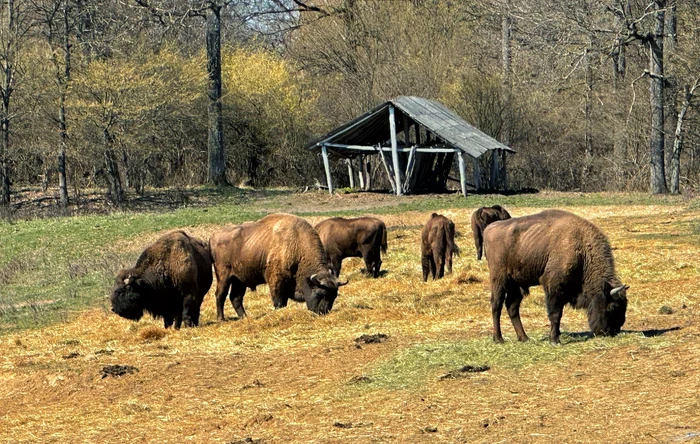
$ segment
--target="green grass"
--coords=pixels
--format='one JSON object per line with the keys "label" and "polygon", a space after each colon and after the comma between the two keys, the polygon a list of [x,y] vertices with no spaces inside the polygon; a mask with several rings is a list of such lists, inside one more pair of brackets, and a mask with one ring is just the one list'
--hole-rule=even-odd
{"label": "green grass", "polygon": [[373,371],[366,375],[366,382],[360,386],[367,389],[410,389],[424,385],[430,379],[437,380],[439,376],[467,365],[478,366],[486,365],[491,368],[524,369],[532,365],[544,363],[555,363],[564,364],[567,358],[585,353],[602,353],[613,347],[629,345],[654,348],[663,346],[664,340],[662,336],[647,338],[641,333],[624,333],[613,338],[603,337],[588,339],[584,336],[570,336],[562,334],[562,346],[552,346],[545,337],[546,332],[537,332],[527,343],[511,342],[496,344],[489,338],[478,339],[455,342],[428,342],[415,345],[399,351],[389,358],[376,366]]}

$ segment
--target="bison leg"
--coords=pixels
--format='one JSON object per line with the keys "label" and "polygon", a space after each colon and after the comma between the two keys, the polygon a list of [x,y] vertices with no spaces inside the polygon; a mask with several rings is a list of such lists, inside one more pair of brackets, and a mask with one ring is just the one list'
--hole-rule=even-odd
{"label": "bison leg", "polygon": [[476,225],[473,229],[473,235],[475,244],[476,254],[477,260],[481,260],[482,256],[483,246],[482,247],[483,240],[482,236],[481,227],[477,226]]}
{"label": "bison leg", "polygon": [[501,314],[506,295],[506,291],[505,286],[498,282],[491,281],[492,288],[491,303],[493,322],[494,329],[493,334],[493,340],[497,343],[503,343],[504,341],[502,335],[500,321]]}
{"label": "bison leg", "polygon": [[293,298],[295,291],[296,282],[290,278],[278,278],[269,284],[272,299],[275,309],[286,307],[290,297]]}
{"label": "bison leg", "polygon": [[453,254],[453,252],[451,251],[447,253],[446,258],[446,262],[447,270],[448,274],[452,274]]}
{"label": "bison leg", "polygon": [[445,269],[445,255],[444,251],[440,251],[437,249],[433,249],[433,259],[435,262],[435,266],[437,274],[437,279],[443,278]]}
{"label": "bison leg", "polygon": [[183,317],[182,313],[179,313],[175,315],[174,322],[174,328],[178,331],[181,327],[183,319]]}
{"label": "bison leg", "polygon": [[169,315],[167,315],[163,317],[164,321],[164,328],[170,328],[173,324],[173,317]]}
{"label": "bison leg", "polygon": [[239,318],[243,319],[246,315],[243,305],[243,298],[245,294],[246,290],[245,286],[241,281],[236,278],[231,278],[231,287],[229,296],[231,303]]}
{"label": "bison leg", "polygon": [[432,258],[429,256],[423,255],[422,257],[422,261],[423,281],[427,283],[428,276],[430,272],[432,267],[431,266]]}
{"label": "bison leg", "polygon": [[550,322],[550,342],[552,345],[556,345],[560,344],[560,324],[563,312],[563,305],[556,301],[556,298],[550,298],[550,295],[547,295],[547,305],[548,315]]}
{"label": "bison leg", "polygon": [[524,342],[528,341],[529,339],[524,330],[520,317],[519,310],[523,295],[519,286],[512,284],[508,286],[505,303],[507,308],[508,313],[514,328],[519,341]]}
{"label": "bison leg", "polygon": [[232,277],[226,276],[221,276],[217,272],[217,279],[216,298],[217,320],[221,321],[225,321],[224,311],[224,307],[227,295],[229,291],[231,284]]}
{"label": "bison leg", "polygon": [[186,293],[183,302],[183,310],[182,317],[185,327],[192,327],[197,326],[199,322],[200,310],[203,297],[201,298],[197,297],[198,292],[195,288]]}

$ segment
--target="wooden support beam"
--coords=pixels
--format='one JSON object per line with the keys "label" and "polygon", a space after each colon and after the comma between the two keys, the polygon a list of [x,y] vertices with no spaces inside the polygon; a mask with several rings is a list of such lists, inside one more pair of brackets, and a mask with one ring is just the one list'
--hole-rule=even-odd
{"label": "wooden support beam", "polygon": [[354,178],[354,174],[352,160],[350,159],[346,159],[346,161],[348,169],[350,188],[355,188]]}
{"label": "wooden support beam", "polygon": [[464,154],[460,151],[458,154],[458,158],[460,178],[461,190],[464,197],[468,197],[467,196],[466,170],[464,158]]}
{"label": "wooden support beam", "polygon": [[332,183],[331,174],[328,155],[327,148],[324,144],[322,147],[322,154],[327,183],[329,194],[333,195],[333,190]]}
{"label": "wooden support beam", "polygon": [[499,159],[498,150],[491,150],[490,155],[491,153],[491,160],[490,177],[489,188],[495,191],[498,187],[499,163]]}
{"label": "wooden support beam", "polygon": [[396,124],[395,119],[395,109],[393,105],[389,105],[389,115],[390,131],[392,154],[392,160],[394,172],[396,188],[395,190],[397,195],[403,194],[401,184],[401,175],[399,165],[399,158],[397,144]]}
{"label": "wooden support beam", "polygon": [[478,192],[481,188],[481,174],[479,160],[478,158],[473,158],[473,164],[474,184],[475,188]]}
{"label": "wooden support beam", "polygon": [[365,156],[361,154],[358,158],[358,159],[360,163],[359,167],[358,172],[359,185],[361,190],[365,190],[365,174],[366,170],[365,163]]}
{"label": "wooden support beam", "polygon": [[390,168],[389,167],[385,157],[384,151],[379,150],[379,154],[381,159],[387,173],[388,177],[388,179],[392,187],[392,191],[398,195],[397,188],[397,187],[392,176],[392,173]]}
{"label": "wooden support beam", "polygon": [[403,131],[404,137],[404,146],[409,147],[410,145],[410,124],[408,116],[407,117],[404,113],[403,123],[403,127],[404,127]]}

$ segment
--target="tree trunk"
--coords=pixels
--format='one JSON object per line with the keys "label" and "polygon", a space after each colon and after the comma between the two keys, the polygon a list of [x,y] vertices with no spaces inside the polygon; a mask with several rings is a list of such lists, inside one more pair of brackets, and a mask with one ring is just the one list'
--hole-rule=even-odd
{"label": "tree trunk", "polygon": [[59,118],[60,140],[58,159],[59,193],[61,207],[66,208],[68,205],[68,196],[66,166],[66,153],[68,141],[67,129],[66,110],[65,104],[67,91],[67,85],[70,80],[71,64],[71,46],[69,40],[69,30],[68,17],[69,11],[68,0],[64,0],[63,5],[63,37],[64,67],[63,76],[59,80],[60,84],[59,107]]}
{"label": "tree trunk", "polygon": [[700,82],[700,76],[695,81],[694,85],[690,88],[686,85],[684,89],[684,100],[678,113],[674,139],[673,149],[671,158],[670,179],[671,182],[670,189],[671,194],[680,194],[680,161],[683,145],[683,125],[686,114],[691,104],[694,93]]}
{"label": "tree trunk", "polygon": [[226,184],[225,158],[224,153],[222,104],[221,100],[222,90],[221,65],[221,28],[220,17],[221,7],[212,4],[207,12],[206,36],[208,83],[208,170],[208,182],[218,186]]}
{"label": "tree trunk", "polygon": [[667,35],[666,44],[666,49],[671,51],[675,50],[677,42],[677,15],[676,0],[668,0],[668,4],[666,14],[666,37]]}
{"label": "tree trunk", "polygon": [[664,29],[666,0],[656,0],[655,4],[656,12],[656,23],[653,37],[649,40],[650,54],[650,93],[651,115],[650,160],[650,189],[653,194],[661,194],[667,192],[665,177],[664,152],[665,148],[664,131],[665,122],[664,109],[664,42]]}
{"label": "tree trunk", "polygon": [[[9,147],[10,105],[10,100],[13,89],[14,59],[15,43],[14,39],[7,38],[4,43],[2,68],[4,73],[2,84],[2,107],[0,121],[0,205],[5,206],[9,206],[10,202],[10,192],[9,161],[8,157]],[[6,31],[8,35],[12,35],[15,26],[14,7],[14,0],[7,0],[7,6]]]}
{"label": "tree trunk", "polygon": [[108,129],[104,129],[103,132],[105,151],[104,150],[105,160],[105,165],[107,173],[108,187],[108,195],[110,200],[117,205],[121,205],[124,201],[124,194],[117,162],[113,150],[113,139]]}
{"label": "tree trunk", "polygon": [[[510,12],[510,0],[504,0],[503,4],[502,21],[502,89],[504,100],[504,108],[503,125],[501,135],[501,140],[503,144],[509,146],[512,142],[513,123],[512,102],[512,48],[511,44],[512,38],[512,18]],[[504,150],[499,150],[500,154],[499,170],[498,170],[496,187],[505,190],[508,188],[507,179],[506,160],[507,152]]]}
{"label": "tree trunk", "polygon": [[584,108],[585,124],[584,145],[584,161],[581,176],[581,187],[582,191],[586,191],[588,187],[588,176],[590,175],[593,155],[593,149],[591,124],[592,116],[592,91],[593,87],[592,72],[590,57],[592,42],[584,51],[585,89],[585,104]]}

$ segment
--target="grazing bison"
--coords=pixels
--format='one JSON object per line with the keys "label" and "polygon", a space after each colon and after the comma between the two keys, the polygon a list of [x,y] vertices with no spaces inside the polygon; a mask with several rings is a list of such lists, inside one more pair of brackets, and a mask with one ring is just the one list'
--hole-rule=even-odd
{"label": "grazing bison", "polygon": [[268,283],[275,308],[285,307],[290,298],[300,302],[306,302],[307,308],[319,314],[325,314],[330,311],[337,296],[339,287],[347,283],[339,283],[332,270],[319,236],[310,224],[303,219],[289,214],[271,214],[257,221],[223,229],[213,234],[209,240],[217,281],[216,298],[218,320],[224,320],[224,304],[230,288],[230,300],[239,317],[244,317],[243,298],[247,287],[254,291],[257,285]]}
{"label": "grazing bison", "polygon": [[382,263],[380,251],[386,254],[387,246],[387,232],[385,224],[381,220],[370,217],[363,217],[351,219],[337,217],[325,220],[316,225],[315,229],[320,237],[336,275],[339,277],[343,259],[349,257],[362,257],[366,266],[366,273],[376,278],[379,277],[380,268]]}
{"label": "grazing bison", "polygon": [[181,231],[174,231],[163,236],[143,251],[133,268],[119,271],[117,275],[115,285],[110,298],[113,312],[126,319],[139,320],[143,315],[144,311],[149,313],[155,318],[163,318],[165,329],[174,324],[175,328],[179,329],[183,321],[189,327],[198,325],[201,305],[204,297],[212,283],[212,261],[207,244]]}
{"label": "grazing bison", "polygon": [[493,339],[497,342],[503,342],[500,325],[500,315],[504,301],[519,341],[527,340],[519,315],[519,308],[522,298],[531,286],[542,285],[545,293],[545,301],[550,322],[550,343],[557,344],[560,340],[560,324],[563,308],[567,303],[578,309],[587,309],[590,330],[597,335],[616,335],[624,324],[627,304],[626,292],[628,286],[622,284],[615,274],[613,255],[607,238],[593,223],[570,213],[558,210],[547,210],[534,215],[495,222],[488,226],[484,232],[484,245],[489,268],[492,293],[491,302],[494,328]]}
{"label": "grazing bison", "polygon": [[483,232],[486,227],[493,222],[500,220],[506,220],[511,218],[511,215],[503,208],[499,205],[495,205],[491,207],[482,207],[478,209],[472,214],[471,221],[471,227],[476,249],[477,261],[482,259]]}
{"label": "grazing bison", "polygon": [[445,265],[447,265],[448,273],[452,273],[452,258],[453,254],[458,255],[460,250],[454,242],[455,232],[455,225],[451,220],[444,216],[433,213],[422,231],[422,260],[423,280],[427,282],[429,271],[432,275],[433,279],[440,278],[444,276]]}

